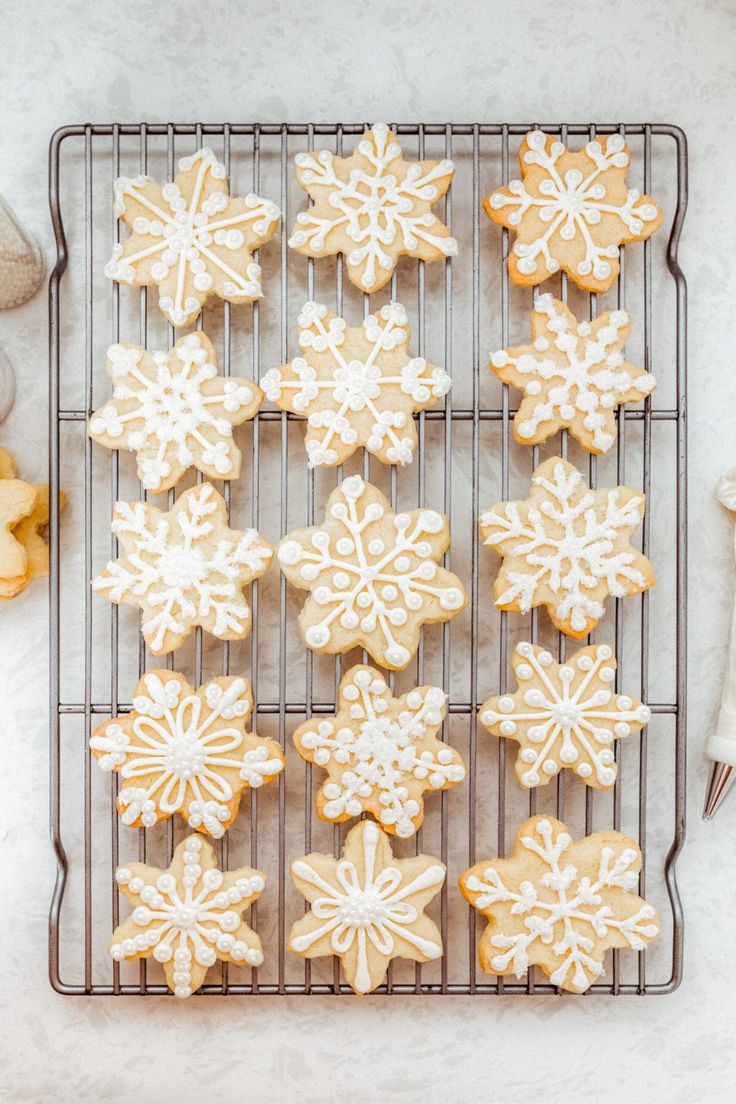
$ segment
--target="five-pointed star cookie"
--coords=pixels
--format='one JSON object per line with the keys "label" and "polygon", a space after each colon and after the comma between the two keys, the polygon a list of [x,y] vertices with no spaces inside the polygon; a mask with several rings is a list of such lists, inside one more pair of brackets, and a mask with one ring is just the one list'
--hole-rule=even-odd
{"label": "five-pointed star cookie", "polygon": [[512,662],[518,685],[517,692],[487,699],[480,708],[479,720],[491,733],[519,741],[519,750],[515,765],[516,778],[522,787],[529,788],[546,785],[563,768],[570,768],[589,786],[603,790],[612,789],[618,772],[613,750],[613,741],[639,731],[650,719],[650,710],[638,700],[613,690],[617,663],[612,648],[607,644],[593,645],[580,649],[563,664],[557,663],[545,648],[523,641],[514,650]]}
{"label": "five-pointed star cookie", "polygon": [[563,823],[550,817],[534,816],[518,829],[512,858],[480,861],[460,876],[460,888],[465,898],[489,920],[478,947],[482,970],[499,975],[513,973],[519,978],[532,966],[538,964],[554,985],[581,994],[604,973],[604,955],[610,948],[642,949],[659,935],[660,925],[655,909],[634,892],[643,860],[636,841],[610,829],[574,841]]}
{"label": "five-pointed star cookie", "polygon": [[298,215],[288,244],[297,251],[313,258],[345,253],[349,278],[364,292],[375,292],[389,282],[401,254],[429,261],[457,255],[457,245],[448,228],[432,213],[431,206],[446,194],[454,174],[454,164],[449,160],[410,163],[405,161],[395,134],[380,122],[366,132],[351,155],[346,158],[336,156],[328,150],[298,154],[295,159],[297,181],[314,202],[313,206]]}
{"label": "five-pointed star cookie", "polygon": [[118,772],[122,783],[117,796],[117,809],[124,823],[136,827],[149,827],[178,813],[192,827],[219,839],[236,818],[243,788],[267,784],[282,771],[286,761],[278,744],[245,730],[253,706],[248,680],[233,676],[215,678],[195,691],[181,674],[164,669],[147,671],[135,687],[132,712],[99,725],[90,738],[90,747],[103,770]]}
{"label": "five-pointed star cookie", "polygon": [[239,476],[242,454],[233,439],[233,428],[256,415],[263,397],[259,387],[245,378],[218,376],[214,348],[204,333],[196,332],[179,339],[169,352],[149,352],[140,345],[129,343],[109,346],[107,357],[107,370],[113,382],[113,398],[90,417],[89,434],[95,440],[109,449],[130,449],[136,452],[139,479],[147,490],[158,492],[172,488],[191,464],[211,478],[231,480]]}
{"label": "five-pointed star cookie", "polygon": [[468,600],[459,577],[437,565],[450,542],[449,520],[442,514],[426,508],[395,514],[385,497],[375,487],[357,475],[345,479],[330,495],[323,524],[293,531],[282,540],[277,551],[279,563],[289,582],[311,592],[300,614],[299,623],[305,643],[312,650],[334,654],[362,645],[379,664],[396,670],[406,667],[418,646],[421,624],[450,620],[464,608]]}
{"label": "five-pointed star cookie", "polygon": [[606,312],[592,322],[579,322],[565,304],[546,293],[537,299],[531,315],[532,344],[498,351],[491,354],[491,368],[501,380],[522,390],[524,396],[514,420],[515,439],[520,443],[537,444],[546,440],[562,428],[567,428],[589,452],[600,454],[608,450],[616,439],[615,408],[624,403],[638,401],[652,393],[656,385],[652,375],[624,360],[622,350],[631,329],[628,313],[621,310]]}
{"label": "five-pointed star cookie", "polygon": [[221,640],[243,639],[251,629],[251,612],[242,589],[267,570],[274,550],[253,530],[233,530],[228,527],[226,503],[210,484],[205,483],[182,493],[169,513],[142,502],[117,502],[111,527],[123,547],[124,555],[110,563],[93,582],[93,589],[115,603],[128,603],[142,610],[141,631],[153,655],[163,655],[177,648],[198,624]]}
{"label": "five-pointed star cookie", "polygon": [[244,868],[223,872],[218,869],[213,847],[199,835],[191,835],[177,846],[170,866],[165,871],[140,862],[134,862],[118,867],[115,877],[119,889],[134,907],[130,917],[114,930],[110,943],[110,953],[117,962],[151,957],[162,964],[169,989],[179,998],[187,998],[202,986],[208,969],[219,960],[239,965],[260,966],[264,960],[260,938],[242,918],[242,914],[261,894],[265,886],[265,875],[256,869]]}
{"label": "five-pointed star cookie", "polygon": [[424,912],[425,907],[439,891],[445,879],[445,866],[432,856],[420,855],[395,860],[388,838],[374,822],[366,820],[358,824],[348,833],[340,860],[326,854],[312,853],[292,863],[291,872],[295,885],[311,904],[310,910],[292,926],[289,942],[290,951],[307,958],[335,955],[340,957],[346,980],[357,994],[369,993],[383,982],[391,959],[398,957],[420,962],[439,958],[443,952],[441,935],[436,925]]}
{"label": "five-pointed star cookie", "polygon": [[619,274],[619,245],[648,238],[661,224],[664,214],[652,198],[627,187],[626,178],[631,154],[619,133],[591,140],[580,150],[571,153],[557,137],[536,130],[527,134],[518,151],[522,177],[487,196],[483,206],[492,221],[517,232],[508,262],[512,281],[523,286],[537,285],[562,268],[579,287],[594,292],[606,292]]}
{"label": "five-pointed star cookie", "polygon": [[313,717],[297,728],[292,738],[302,758],[324,768],[329,776],[317,794],[316,805],[320,818],[337,823],[365,812],[371,812],[385,830],[404,839],[415,834],[424,819],[423,793],[447,789],[465,778],[465,768],[461,756],[438,738],[446,711],[447,695],[439,687],[421,686],[395,699],[379,671],[361,664],[348,671],[340,682],[338,711],[335,717]]}
{"label": "five-pointed star cookie", "polygon": [[624,486],[591,490],[575,467],[560,457],[551,457],[533,473],[530,496],[527,500],[501,502],[483,513],[479,520],[483,541],[505,559],[494,584],[495,605],[502,609],[527,613],[533,607],[545,605],[556,628],[578,639],[588,634],[603,615],[605,596],[623,597],[644,591],[655,583],[651,562],[632,546],[628,539],[644,517],[645,496]]}
{"label": "five-pointed star cookie", "polygon": [[260,270],[251,253],[271,238],[281,216],[276,205],[254,194],[230,198],[225,168],[209,148],[201,148],[195,154],[181,159],[175,181],[160,185],[150,177],[120,178],[115,182],[115,213],[133,231],[123,243],[117,243],[104,272],[115,281],[136,286],[159,285],[159,306],[174,326],[185,326],[194,320],[211,293],[233,303],[246,303],[261,297]]}
{"label": "five-pointed star cookie", "polygon": [[307,417],[306,445],[310,467],[339,465],[361,445],[386,464],[405,464],[412,461],[418,437],[412,415],[431,406],[451,389],[451,379],[443,370],[418,357],[408,355],[410,332],[406,312],[400,304],[392,303],[364,319],[361,327],[346,327],[344,320],[317,303],[307,302],[298,319],[301,354],[289,363],[267,372],[260,382],[267,398],[284,409]]}

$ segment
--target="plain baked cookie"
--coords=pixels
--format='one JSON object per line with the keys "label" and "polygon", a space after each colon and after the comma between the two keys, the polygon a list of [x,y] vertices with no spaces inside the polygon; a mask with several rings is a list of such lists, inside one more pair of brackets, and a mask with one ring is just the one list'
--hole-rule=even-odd
{"label": "plain baked cookie", "polygon": [[165,669],[147,670],[134,689],[132,712],[108,721],[96,728],[90,739],[90,748],[103,770],[118,772],[121,782],[116,801],[118,811],[124,823],[133,827],[149,827],[178,813],[190,827],[220,838],[236,818],[243,788],[266,785],[284,769],[285,759],[278,743],[245,730],[253,705],[250,687],[245,678],[224,675],[208,682],[195,691],[181,674]]}
{"label": "plain baked cookie", "polygon": [[362,645],[380,665],[393,669],[405,668],[418,647],[422,624],[450,620],[464,609],[468,600],[459,577],[437,565],[450,543],[449,520],[437,511],[425,509],[395,513],[386,498],[373,485],[354,475],[345,479],[329,496],[324,520],[320,525],[294,530],[282,540],[276,552],[282,571],[293,585],[311,592],[300,614],[299,623],[305,643],[311,650],[335,655]]}
{"label": "plain baked cookie", "polygon": [[149,177],[119,178],[115,183],[115,213],[132,231],[123,243],[117,243],[105,268],[106,275],[120,283],[137,286],[159,285],[159,307],[174,326],[184,326],[194,321],[211,293],[233,303],[246,303],[262,297],[261,270],[251,254],[272,237],[281,216],[276,205],[253,194],[230,198],[226,170],[209,148],[202,148],[191,156],[181,158],[175,181],[161,185]]}
{"label": "plain baked cookie", "polygon": [[260,938],[242,918],[242,914],[261,894],[265,886],[265,875],[258,870],[246,868],[223,872],[218,869],[213,847],[197,834],[188,837],[177,846],[170,866],[165,871],[140,862],[133,862],[117,868],[115,878],[120,891],[134,907],[131,916],[114,930],[110,943],[110,953],[117,962],[152,957],[163,966],[167,984],[176,997],[187,998],[200,988],[208,970],[218,959],[238,965],[260,966],[264,960]]}
{"label": "plain baked cookie", "polygon": [[619,245],[649,238],[662,222],[663,213],[653,199],[626,185],[626,177],[631,157],[622,135],[614,134],[590,140],[582,149],[572,152],[558,138],[535,129],[527,134],[519,148],[520,178],[493,192],[483,203],[490,220],[517,233],[508,258],[509,272],[514,283],[524,286],[537,285],[561,269],[580,287],[591,292],[605,292],[612,286],[620,270]]}
{"label": "plain baked cookie", "polygon": [[198,625],[222,640],[244,639],[251,628],[251,611],[242,589],[267,571],[274,551],[254,529],[242,531],[229,528],[225,500],[209,483],[203,483],[181,494],[170,511],[164,511],[143,502],[116,502],[111,528],[122,546],[124,555],[110,562],[92,584],[94,590],[115,603],[124,603],[142,609],[141,631],[153,655],[163,655],[175,650]]}
{"label": "plain baked cookie", "polygon": [[346,838],[341,860],[322,853],[312,853],[292,863],[291,876],[297,888],[312,906],[292,927],[288,946],[292,952],[306,958],[336,955],[341,959],[343,971],[350,986],[358,995],[370,992],[384,981],[389,962],[396,957],[422,962],[439,958],[443,954],[442,938],[436,925],[423,911],[439,891],[445,880],[446,867],[433,856],[419,855],[404,859],[394,859],[389,839],[373,821],[365,820],[351,829]]}
{"label": "plain baked cookie", "polygon": [[660,933],[660,923],[654,908],[635,893],[642,864],[641,852],[635,840],[609,829],[574,841],[563,823],[548,816],[533,816],[518,828],[512,858],[480,861],[461,875],[459,886],[464,897],[489,920],[479,943],[479,957],[483,971],[499,975],[512,973],[520,979],[532,965],[539,965],[554,985],[580,994],[604,974],[604,954],[613,947],[640,951]]}
{"label": "plain baked cookie", "polygon": [[605,611],[604,603],[607,596],[622,597],[642,592],[655,584],[651,562],[630,544],[629,537],[642,521],[645,508],[645,495],[624,486],[591,490],[578,470],[562,457],[552,457],[539,466],[532,475],[530,495],[526,500],[502,502],[485,511],[478,520],[483,541],[504,559],[494,584],[495,604],[499,609],[527,613],[534,607],[545,605],[556,628],[570,636],[582,639],[594,628]]}
{"label": "plain baked cookie", "polygon": [[432,406],[451,389],[451,379],[444,370],[409,354],[410,329],[405,309],[398,303],[386,304],[377,314],[366,317],[360,327],[347,327],[344,320],[317,303],[307,302],[298,318],[300,355],[281,367],[269,370],[260,382],[267,398],[282,409],[307,417],[306,446],[310,467],[339,465],[361,445],[385,464],[406,464],[413,459],[418,438],[412,414]]}
{"label": "plain baked cookie", "polygon": [[395,134],[384,124],[378,123],[365,133],[352,154],[344,159],[327,150],[298,154],[295,159],[297,181],[315,203],[298,215],[288,243],[298,252],[315,258],[344,253],[349,277],[355,286],[366,292],[377,291],[390,280],[400,256],[407,255],[430,261],[457,255],[457,245],[448,228],[432,211],[432,206],[446,194],[454,175],[454,164],[451,160],[406,162]]}
{"label": "plain baked cookie", "polygon": [[545,785],[564,768],[572,769],[588,786],[603,790],[612,789],[617,776],[617,767],[613,750],[614,741],[639,731],[650,719],[650,710],[637,699],[615,691],[616,657],[608,644],[594,644],[578,650],[563,663],[556,662],[548,650],[528,642],[520,642],[513,651],[512,664],[518,685],[518,692],[490,698],[480,706],[479,720],[492,734],[516,740],[520,744],[514,770],[519,784],[528,789]]}
{"label": "plain baked cookie", "polygon": [[424,794],[448,789],[465,779],[465,766],[458,752],[438,739],[446,712],[447,694],[439,687],[421,686],[395,699],[381,673],[365,664],[352,667],[341,679],[337,715],[313,717],[298,727],[292,737],[301,757],[327,771],[327,778],[316,795],[316,810],[322,820],[340,822],[370,811],[385,831],[405,839],[414,835],[424,820]]}
{"label": "plain baked cookie", "polygon": [[161,492],[173,487],[191,465],[209,477],[232,481],[240,475],[242,453],[233,440],[233,428],[254,417],[264,398],[259,387],[246,378],[218,376],[214,347],[203,332],[195,332],[179,339],[169,352],[150,352],[140,345],[130,343],[110,345],[107,355],[107,371],[113,383],[113,398],[92,414],[89,423],[89,436],[108,449],[128,449],[136,452],[138,477],[146,490]]}

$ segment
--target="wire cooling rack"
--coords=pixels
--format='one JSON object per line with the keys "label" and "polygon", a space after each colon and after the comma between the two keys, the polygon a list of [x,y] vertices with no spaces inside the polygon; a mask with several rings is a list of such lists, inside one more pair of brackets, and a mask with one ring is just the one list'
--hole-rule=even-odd
{"label": "wire cooling rack", "polygon": [[[136,612],[91,595],[89,580],[117,550],[109,528],[114,500],[142,497],[131,457],[93,447],[86,435],[87,417],[109,394],[104,368],[107,344],[126,339],[165,349],[175,338],[148,292],[114,285],[101,272],[121,229],[112,213],[112,181],[124,174],[173,178],[177,159],[208,143],[225,162],[234,195],[253,190],[281,205],[283,232],[260,252],[265,299],[250,307],[209,304],[200,322],[216,345],[221,371],[255,378],[294,355],[299,306],[312,297],[331,305],[352,324],[390,298],[404,303],[414,329],[414,349],[451,372],[455,384],[443,407],[419,415],[419,455],[401,472],[356,455],[339,471],[306,472],[302,421],[268,406],[239,433],[246,460],[241,478],[224,490],[235,526],[254,525],[273,543],[289,529],[319,520],[335,480],[357,470],[371,478],[402,510],[426,503],[451,515],[453,543],[445,561],[466,581],[470,608],[447,625],[427,627],[415,664],[390,679],[398,692],[427,681],[442,685],[451,697],[444,734],[470,765],[467,783],[427,801],[427,819],[417,839],[394,845],[401,856],[420,849],[448,863],[448,884],[430,909],[442,928],[445,956],[422,966],[396,961],[381,992],[392,994],[531,994],[557,991],[539,974],[524,979],[487,977],[476,964],[482,920],[458,895],[457,874],[478,859],[505,853],[521,820],[543,810],[566,820],[575,835],[613,825],[639,838],[645,858],[639,886],[663,916],[663,935],[647,952],[609,955],[606,975],[590,993],[653,994],[675,990],[681,978],[683,920],[675,874],[685,814],[686,574],[686,288],[676,254],[687,202],[687,153],[684,133],[670,125],[542,125],[576,147],[596,134],[622,133],[633,152],[629,182],[658,198],[668,222],[652,240],[623,251],[619,283],[606,297],[587,296],[561,278],[545,283],[581,316],[620,305],[633,316],[628,357],[656,374],[659,389],[639,407],[619,408],[617,446],[608,457],[591,458],[563,433],[540,449],[517,446],[509,436],[515,398],[486,368],[488,350],[526,342],[533,293],[510,285],[507,269],[508,233],[491,224],[480,209],[483,195],[517,174],[516,151],[529,125],[399,125],[405,157],[452,157],[458,168],[443,211],[460,246],[458,257],[442,265],[402,260],[390,286],[369,298],[346,280],[341,258],[309,261],[286,248],[287,229],[307,200],[293,180],[293,154],[323,146],[348,154],[365,125],[112,124],[64,127],[50,145],[50,203],[58,256],[50,282],[51,684],[51,831],[58,869],[50,916],[49,976],[55,989],[66,994],[162,994],[167,991],[157,963],[113,963],[106,947],[121,910],[112,875],[118,862],[138,858],[165,866],[184,830],[174,821],[140,832],[121,825],[115,811],[117,779],[99,771],[88,753],[89,732],[106,718],[128,711],[139,672],[162,663],[145,653]],[[594,636],[614,643],[619,662],[617,685],[651,704],[649,728],[615,745],[620,774],[613,793],[600,794],[563,775],[542,791],[521,793],[512,775],[513,750],[475,725],[478,704],[507,688],[509,655],[518,639],[538,640],[563,655],[570,643],[553,631],[545,614],[505,615],[492,606],[492,582],[500,561],[478,542],[477,514],[499,499],[526,496],[532,468],[555,451],[569,456],[596,486],[625,481],[647,493],[648,508],[639,538],[657,573],[657,587],[639,597],[611,603]],[[287,771],[262,791],[246,791],[240,815],[218,849],[223,864],[260,866],[268,875],[267,889],[250,915],[263,940],[266,962],[252,973],[231,965],[209,974],[204,994],[345,994],[336,958],[303,962],[284,949],[290,925],[306,907],[288,879],[288,862],[311,849],[338,851],[347,828],[322,824],[312,813],[317,778],[291,747],[291,732],[306,716],[332,713],[339,676],[355,657],[313,656],[302,645],[295,622],[304,594],[289,591],[275,566],[252,588],[253,632],[246,641],[223,645],[200,631],[167,662],[198,683],[220,673],[243,673],[252,679],[257,731],[278,738],[287,753]],[[69,509],[59,518],[58,488],[67,490]]]}

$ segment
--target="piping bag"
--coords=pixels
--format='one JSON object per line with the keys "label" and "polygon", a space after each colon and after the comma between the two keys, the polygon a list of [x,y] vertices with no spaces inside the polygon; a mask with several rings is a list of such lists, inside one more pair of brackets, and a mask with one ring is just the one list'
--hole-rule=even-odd
{"label": "piping bag", "polygon": [[[703,816],[706,821],[712,818],[736,778],[736,602],[735,598],[731,622],[728,656],[717,723],[706,744],[706,754],[713,762]],[[716,492],[719,502],[731,511],[736,512],[736,469],[721,477]]]}

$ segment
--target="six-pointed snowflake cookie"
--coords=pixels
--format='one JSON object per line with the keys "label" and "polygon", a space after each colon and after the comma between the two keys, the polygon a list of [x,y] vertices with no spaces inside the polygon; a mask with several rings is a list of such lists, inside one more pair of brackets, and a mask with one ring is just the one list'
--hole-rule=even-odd
{"label": "six-pointed snowflake cookie", "polygon": [[286,763],[278,743],[245,730],[252,708],[252,697],[247,680],[232,676],[215,678],[195,692],[182,675],[165,669],[147,671],[135,687],[132,712],[99,725],[90,738],[90,748],[104,771],[118,771],[122,783],[117,796],[117,809],[124,823],[133,827],[149,827],[178,813],[191,827],[220,838],[236,817],[244,787],[257,788],[277,777]]}
{"label": "six-pointed snowflake cookie", "polygon": [[267,398],[285,410],[307,417],[306,445],[310,467],[339,465],[361,445],[385,463],[404,465],[412,460],[418,439],[412,415],[433,405],[451,389],[451,379],[442,369],[408,353],[410,330],[405,309],[398,303],[386,304],[377,314],[366,317],[361,327],[347,327],[343,319],[328,311],[325,306],[308,301],[298,319],[301,355],[281,367],[269,370],[260,382]]}
{"label": "six-pointed snowflake cookie", "polygon": [[495,605],[501,609],[526,613],[533,607],[545,605],[556,628],[578,639],[588,634],[603,615],[606,596],[622,597],[643,591],[655,584],[651,562],[631,545],[628,539],[644,518],[645,496],[625,486],[590,490],[578,469],[560,457],[551,457],[534,471],[529,499],[501,502],[483,513],[479,520],[482,537],[504,560],[494,585]]}
{"label": "six-pointed snowflake cookie", "polygon": [[177,997],[186,998],[202,986],[207,971],[218,959],[242,966],[259,967],[264,959],[259,937],[242,918],[242,914],[261,894],[265,886],[265,876],[258,870],[244,868],[223,872],[218,869],[213,847],[199,835],[191,835],[177,846],[170,866],[164,871],[137,861],[118,867],[115,877],[119,889],[133,906],[131,916],[115,929],[110,942],[110,953],[116,961],[152,958],[163,965],[168,986]]}
{"label": "six-pointed snowflake cookie", "polygon": [[119,178],[115,184],[115,213],[132,230],[127,240],[116,245],[104,272],[116,282],[138,286],[159,285],[159,306],[174,327],[187,325],[197,317],[210,293],[233,303],[247,303],[261,297],[260,270],[251,253],[271,238],[281,217],[276,205],[253,194],[231,199],[225,169],[209,148],[204,148],[181,160],[175,181],[161,185],[149,177]]}
{"label": "six-pointed snowflake cookie", "polygon": [[601,454],[609,450],[616,437],[615,408],[624,403],[638,401],[651,394],[656,385],[653,375],[624,360],[622,350],[630,332],[629,314],[622,310],[606,312],[591,322],[579,322],[565,304],[546,293],[538,297],[531,315],[532,344],[498,351],[491,354],[490,367],[502,381],[520,389],[524,395],[514,421],[514,434],[518,442],[531,445],[542,443],[562,428],[567,428],[589,453]]}
{"label": "six-pointed snowflake cookie", "polygon": [[168,513],[143,502],[117,502],[111,528],[123,547],[124,555],[110,563],[93,582],[93,589],[115,603],[126,603],[142,609],[141,631],[153,655],[163,655],[177,648],[197,624],[222,640],[243,639],[251,629],[251,612],[242,592],[244,587],[266,572],[274,550],[253,530],[235,530],[228,528],[226,503],[210,484],[204,483],[183,493]]}
{"label": "six-pointed snowflake cookie", "polygon": [[450,620],[468,604],[460,578],[437,564],[450,543],[449,522],[444,515],[428,508],[395,514],[385,497],[375,487],[356,475],[345,479],[329,497],[323,524],[293,531],[282,540],[277,551],[278,561],[289,582],[311,592],[300,614],[299,623],[306,645],[314,651],[335,654],[362,645],[380,665],[397,670],[406,667],[418,646],[422,624]]}
{"label": "six-pointed snowflake cookie", "polygon": [[298,215],[288,243],[292,248],[313,258],[344,253],[351,282],[365,292],[377,291],[390,280],[400,255],[407,255],[430,261],[457,255],[457,245],[448,228],[430,209],[446,194],[454,175],[454,164],[449,160],[406,163],[395,134],[380,122],[366,132],[351,155],[344,159],[327,150],[298,154],[295,159],[297,181],[314,202],[313,206]]}
{"label": "six-pointed snowflake cookie", "polygon": [[371,992],[384,981],[389,961],[397,957],[422,962],[439,958],[443,952],[441,935],[436,925],[423,911],[439,891],[445,879],[445,866],[433,856],[419,855],[404,859],[394,859],[389,839],[374,822],[366,820],[353,827],[346,837],[341,860],[322,853],[312,853],[292,863],[291,872],[295,885],[311,904],[309,911],[292,926],[288,949],[306,959],[336,954],[341,960],[345,976],[352,989],[359,994]]}
{"label": "six-pointed snowflake cookie", "polygon": [[563,768],[570,768],[589,786],[603,790],[612,789],[617,775],[617,767],[612,747],[615,740],[639,731],[650,719],[650,710],[638,700],[613,690],[617,663],[612,648],[607,644],[593,645],[580,649],[563,664],[557,663],[546,649],[523,641],[514,650],[512,662],[518,685],[518,692],[488,699],[480,708],[479,720],[492,734],[513,739],[520,743],[514,771],[520,786],[530,788],[546,785]]}
{"label": "six-pointed snowflake cookie", "polygon": [[615,134],[589,141],[582,149],[571,153],[558,138],[536,130],[527,134],[518,151],[522,177],[488,196],[483,205],[491,221],[516,232],[515,244],[509,254],[509,272],[514,283],[524,286],[537,285],[562,268],[579,287],[592,292],[606,292],[619,274],[619,245],[648,238],[661,224],[664,215],[653,199],[626,185],[630,154],[622,136]]}
{"label": "six-pointed snowflake cookie", "polygon": [[447,694],[436,686],[421,686],[395,699],[379,671],[363,664],[349,669],[340,682],[338,711],[335,717],[314,717],[297,728],[292,738],[302,758],[325,769],[329,777],[317,793],[316,808],[321,819],[338,823],[365,812],[371,812],[385,830],[404,839],[415,834],[424,819],[423,793],[450,788],[465,778],[465,766],[459,754],[438,738],[446,711]]}
{"label": "six-pointed snowflake cookie", "polygon": [[644,949],[660,932],[660,923],[654,908],[635,893],[643,856],[634,840],[615,831],[602,831],[574,841],[563,823],[550,817],[534,816],[518,829],[512,858],[480,861],[460,876],[461,894],[489,920],[478,947],[482,970],[498,975],[513,973],[519,978],[532,966],[538,964],[554,985],[579,994],[604,974],[604,955],[610,948]]}
{"label": "six-pointed snowflake cookie", "polygon": [[244,378],[218,376],[214,348],[204,333],[196,332],[179,339],[169,352],[149,352],[140,345],[128,343],[109,346],[107,357],[107,370],[113,382],[113,398],[91,415],[88,435],[109,449],[129,449],[136,452],[139,479],[147,490],[158,492],[172,488],[191,465],[210,477],[231,480],[239,476],[242,456],[233,439],[233,427],[253,418],[261,405],[263,396],[259,386]]}

